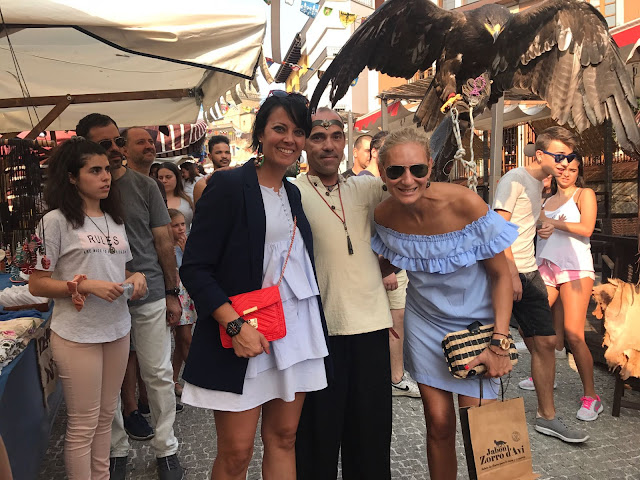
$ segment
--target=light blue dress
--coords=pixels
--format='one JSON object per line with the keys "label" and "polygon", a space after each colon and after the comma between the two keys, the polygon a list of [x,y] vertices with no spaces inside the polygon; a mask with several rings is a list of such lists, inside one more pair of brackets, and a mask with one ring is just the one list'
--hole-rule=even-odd
{"label": "light blue dress", "polygon": [[[409,277],[404,322],[404,345],[405,367],[417,382],[443,390],[472,397],[478,398],[480,390],[478,379],[456,379],[449,373],[441,344],[444,336],[451,332],[462,330],[475,321],[485,324],[494,323],[490,281],[481,260],[491,258],[511,245],[518,236],[517,226],[505,220],[490,208],[486,215],[466,226],[461,230],[439,235],[420,235],[406,234],[375,224],[376,231],[371,243],[373,250],[387,259],[396,267],[406,269]],[[498,389],[495,381],[483,380],[483,398],[491,399],[496,397]]]}

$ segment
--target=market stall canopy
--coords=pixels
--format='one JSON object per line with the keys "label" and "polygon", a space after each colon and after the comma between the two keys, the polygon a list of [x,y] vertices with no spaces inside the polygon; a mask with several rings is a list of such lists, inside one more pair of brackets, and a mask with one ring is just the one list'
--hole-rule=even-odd
{"label": "market stall canopy", "polygon": [[4,19],[0,29],[0,61],[3,66],[0,76],[0,132],[28,131],[48,115],[50,123],[43,128],[54,130],[74,129],[78,120],[89,113],[98,112],[111,116],[120,127],[155,124],[195,123],[202,106],[207,118],[216,117],[218,99],[230,91],[236,99],[238,87],[244,89],[260,64],[266,20],[257,8],[242,8],[243,0],[220,0],[205,2],[190,0],[178,3],[162,0],[153,3],[119,0],[108,2],[89,2],[85,0],[4,0],[1,6]]}
{"label": "market stall canopy", "polygon": [[[371,132],[372,135],[381,130],[382,124],[381,108],[376,110],[368,113],[358,118],[354,125],[354,129],[361,131],[365,130]],[[405,108],[400,101],[396,101],[387,106],[389,121],[394,121],[408,116],[413,113]]]}

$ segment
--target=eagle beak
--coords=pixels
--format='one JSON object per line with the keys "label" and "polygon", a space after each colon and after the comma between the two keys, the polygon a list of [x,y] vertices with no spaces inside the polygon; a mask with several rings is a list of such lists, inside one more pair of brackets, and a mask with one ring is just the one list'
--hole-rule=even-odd
{"label": "eagle beak", "polygon": [[503,26],[499,24],[493,25],[493,26],[486,23],[484,25],[486,30],[490,33],[493,38],[493,42],[494,44],[504,28]]}

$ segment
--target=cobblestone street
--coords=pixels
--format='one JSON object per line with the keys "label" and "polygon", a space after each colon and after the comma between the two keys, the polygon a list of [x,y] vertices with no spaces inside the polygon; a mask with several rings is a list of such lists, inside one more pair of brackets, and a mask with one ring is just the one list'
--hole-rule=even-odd
{"label": "cobblestone street", "polygon": [[[528,420],[534,470],[544,479],[583,480],[640,480],[640,411],[622,408],[620,418],[611,417],[614,378],[601,366],[595,367],[595,383],[604,405],[604,411],[595,422],[581,422],[575,418],[582,392],[579,375],[571,369],[567,360],[557,360],[557,387],[555,394],[556,406],[559,414],[571,425],[586,430],[592,438],[583,445],[570,445],[535,432],[533,425],[536,405],[535,392],[520,390],[517,386],[518,381],[528,375],[530,357],[525,348],[513,374],[505,398],[523,396]],[[391,455],[392,479],[429,479],[425,448],[425,427],[421,400],[394,396],[393,403],[393,433]],[[176,418],[175,431],[181,443],[179,454],[182,464],[187,470],[186,479],[208,479],[216,450],[214,420],[211,412],[187,406]],[[39,478],[43,480],[64,479],[63,446],[65,415],[64,406],[59,413],[51,435],[48,451]],[[129,459],[128,478],[138,480],[157,479],[155,460],[148,446],[141,442],[133,441]],[[256,438],[254,458],[249,469],[248,480],[260,479],[260,460],[262,452],[260,440]],[[468,478],[461,436],[458,426],[457,449],[459,464],[458,478]],[[626,392],[631,399],[640,400],[640,392]]]}

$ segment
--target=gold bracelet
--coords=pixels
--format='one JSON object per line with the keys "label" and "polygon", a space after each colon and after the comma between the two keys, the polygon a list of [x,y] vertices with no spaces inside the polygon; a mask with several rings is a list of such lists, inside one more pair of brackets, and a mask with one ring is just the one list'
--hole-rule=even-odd
{"label": "gold bracelet", "polygon": [[146,282],[147,278],[144,272],[139,271],[139,272],[136,273],[140,273],[145,279]]}
{"label": "gold bracelet", "polygon": [[499,335],[503,336],[507,338],[511,338],[511,335],[510,334],[506,334],[498,332],[493,332],[492,335]]}

